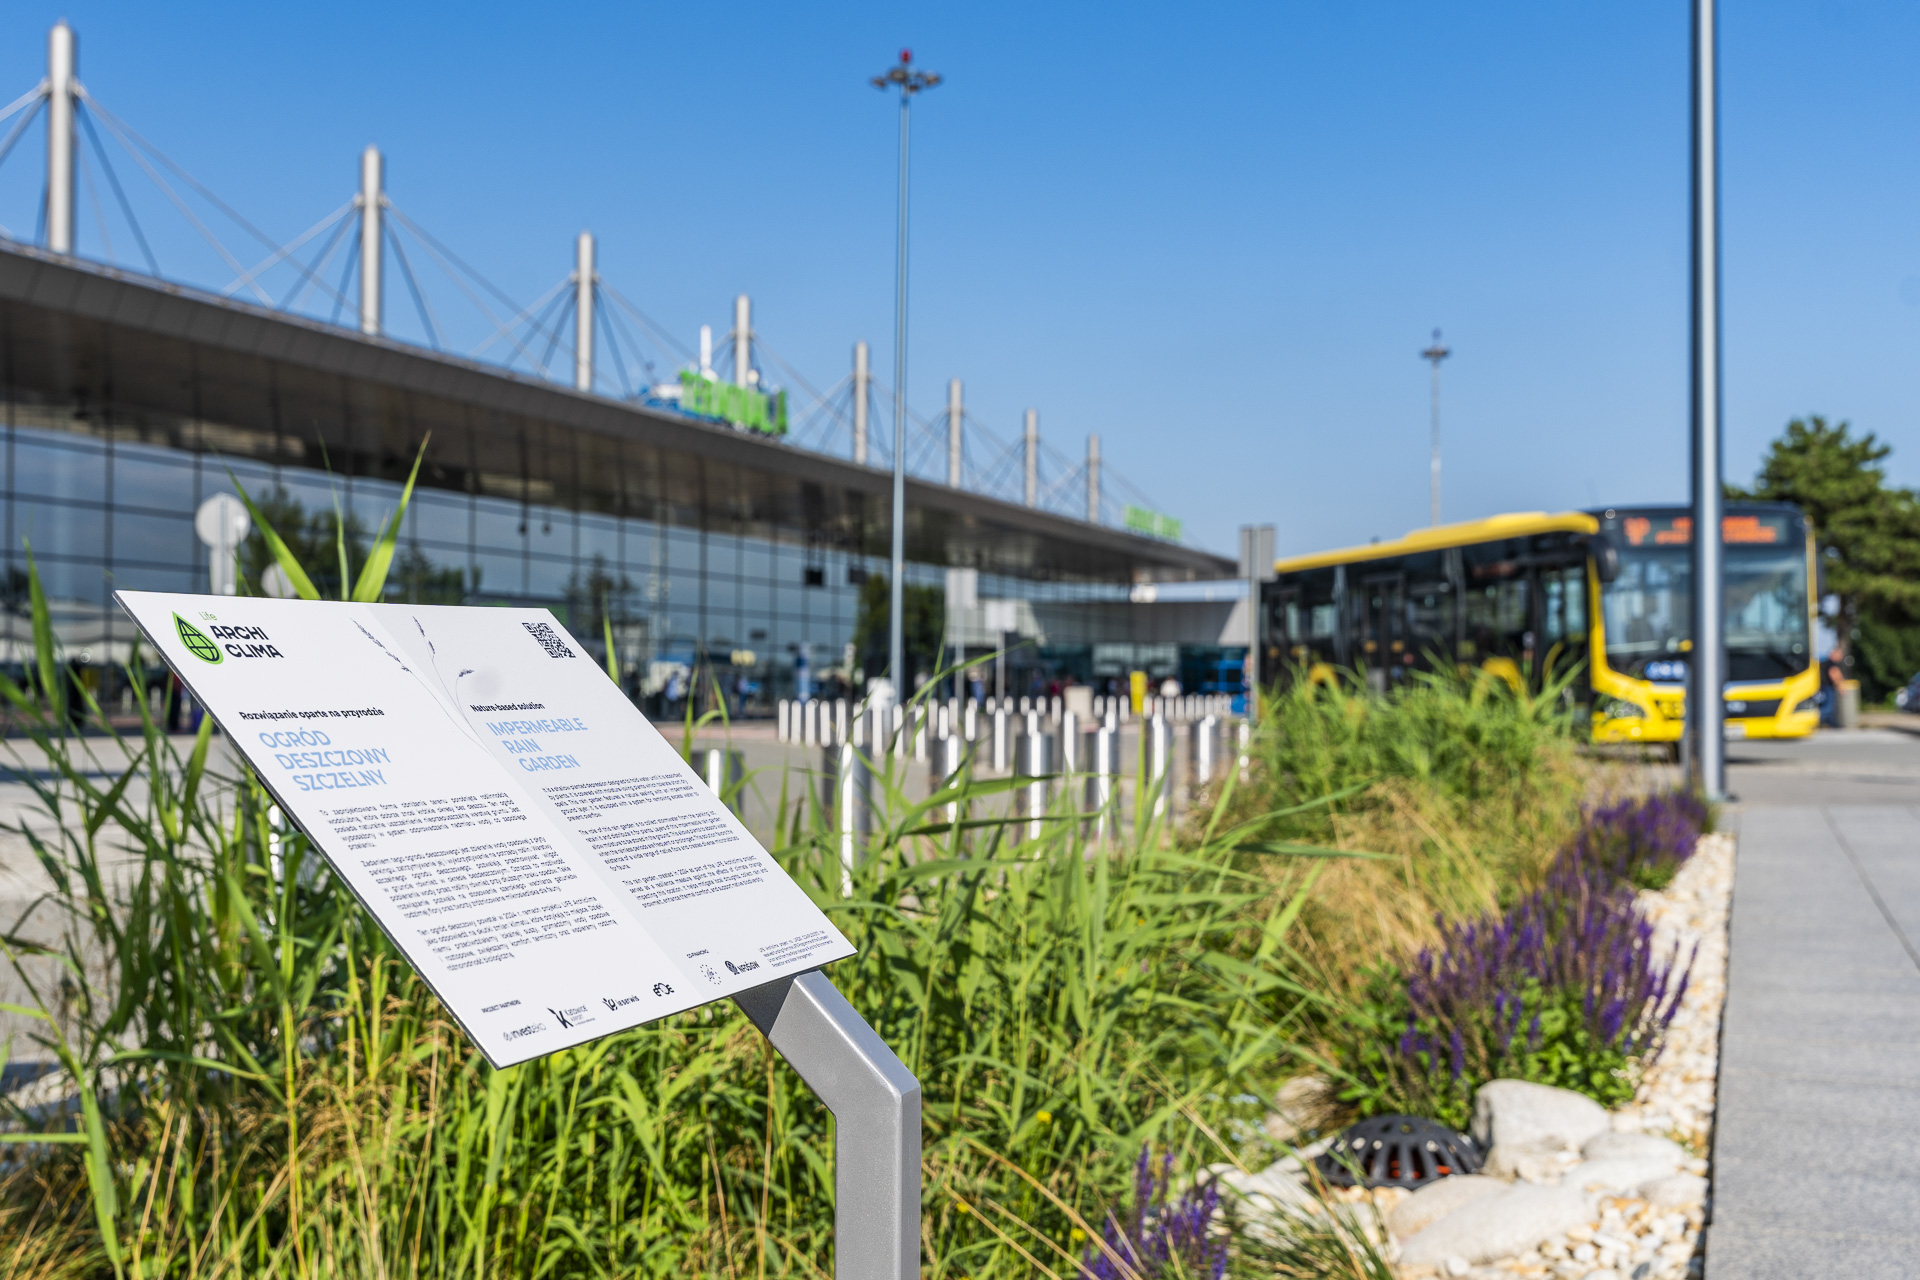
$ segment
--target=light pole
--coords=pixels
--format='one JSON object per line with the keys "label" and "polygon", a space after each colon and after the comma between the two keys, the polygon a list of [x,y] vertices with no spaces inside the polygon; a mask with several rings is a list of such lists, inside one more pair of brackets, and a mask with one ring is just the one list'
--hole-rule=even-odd
{"label": "light pole", "polygon": [[1430,398],[1431,428],[1430,476],[1430,501],[1431,523],[1438,526],[1441,516],[1440,373],[1441,362],[1451,355],[1451,350],[1441,343],[1441,332],[1437,327],[1433,332],[1433,344],[1419,354],[1432,365]]}
{"label": "light pole", "polygon": [[895,435],[893,465],[891,562],[889,631],[889,672],[899,702],[907,697],[903,635],[904,513],[904,484],[907,354],[909,142],[910,106],[914,95],[941,84],[942,76],[913,68],[911,50],[902,49],[898,64],[870,82],[881,91],[898,88],[900,105],[894,404]]}
{"label": "light pole", "polygon": [[1717,135],[1717,47],[1715,0],[1693,0],[1691,292],[1691,342],[1692,634],[1686,716],[1690,783],[1712,801],[1725,798],[1724,679],[1722,559],[1721,373]]}

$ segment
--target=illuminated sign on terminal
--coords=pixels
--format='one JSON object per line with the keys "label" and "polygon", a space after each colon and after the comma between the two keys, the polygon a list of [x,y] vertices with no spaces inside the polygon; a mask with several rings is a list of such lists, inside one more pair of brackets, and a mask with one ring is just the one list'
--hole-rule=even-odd
{"label": "illuminated sign on terminal", "polygon": [[1183,531],[1183,521],[1139,506],[1129,505],[1124,508],[1124,525],[1129,531],[1170,541],[1179,541]]}
{"label": "illuminated sign on terminal", "polygon": [[679,375],[681,388],[680,407],[688,413],[721,420],[739,428],[775,436],[784,436],[788,428],[787,402],[785,390],[771,393],[710,379],[697,370],[682,370]]}

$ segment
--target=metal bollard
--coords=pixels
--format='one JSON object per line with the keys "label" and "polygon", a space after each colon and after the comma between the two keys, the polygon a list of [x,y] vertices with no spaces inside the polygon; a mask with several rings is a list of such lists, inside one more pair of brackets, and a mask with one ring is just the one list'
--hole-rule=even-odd
{"label": "metal bollard", "polygon": [[977,741],[979,736],[979,723],[980,707],[977,701],[969,699],[964,708],[962,719],[962,736],[969,742]]}
{"label": "metal bollard", "polygon": [[738,750],[714,748],[694,749],[691,763],[710,790],[738,814],[740,806],[740,786],[744,774],[743,753]]}
{"label": "metal bollard", "polygon": [[1049,802],[1049,785],[1045,777],[1053,772],[1053,744],[1051,736],[1043,731],[1028,731],[1020,737],[1017,764],[1017,776],[1033,779],[1021,792],[1028,821],[1027,831],[1029,839],[1038,839],[1043,834]]}
{"label": "metal bollard", "polygon": [[1086,782],[1086,808],[1095,815],[1093,822],[1094,837],[1098,840],[1105,840],[1117,833],[1117,806],[1115,801],[1120,773],[1121,733],[1116,727],[1106,727],[1098,730],[1093,734],[1091,772]]}
{"label": "metal bollard", "polygon": [[1060,769],[1062,773],[1070,775],[1080,772],[1084,767],[1082,738],[1082,727],[1079,716],[1074,711],[1065,710],[1060,717]]}
{"label": "metal bollard", "polygon": [[1011,714],[1003,707],[994,709],[992,718],[991,765],[996,773],[1005,773],[1011,764],[1011,737],[1012,733]]}
{"label": "metal bollard", "polygon": [[[927,763],[929,759],[929,707],[915,707],[910,723],[912,735],[912,746],[913,758],[916,763]],[[944,707],[940,709],[944,717]]]}
{"label": "metal bollard", "polygon": [[1254,725],[1242,719],[1236,726],[1238,766],[1241,783],[1251,782],[1251,749]]}
{"label": "metal bollard", "polygon": [[847,700],[843,698],[836,700],[834,711],[834,742],[838,744],[845,743],[848,739],[848,713],[849,709]]}
{"label": "metal bollard", "polygon": [[789,699],[780,699],[777,703],[777,740],[784,743],[790,741],[792,737],[791,731],[793,704]]}
{"label": "metal bollard", "polygon": [[1142,725],[1140,783],[1142,790],[1142,804],[1148,817],[1155,820],[1171,816],[1171,789],[1174,746],[1172,725],[1165,717],[1156,715],[1144,721]]}
{"label": "metal bollard", "polygon": [[849,741],[838,748],[834,784],[834,819],[842,868],[843,896],[851,896],[853,891],[852,872],[865,851],[872,825],[870,760],[859,746]]}
{"label": "metal bollard", "polygon": [[1192,789],[1197,792],[1220,777],[1220,723],[1217,717],[1209,714],[1193,722],[1189,728],[1189,768]]}
{"label": "metal bollard", "polygon": [[[969,753],[969,743],[959,735],[950,734],[937,740],[937,750],[931,768],[931,788],[936,791],[945,789],[958,783],[965,768]],[[947,822],[959,822],[965,820],[967,807],[964,801],[956,800],[945,805]]]}

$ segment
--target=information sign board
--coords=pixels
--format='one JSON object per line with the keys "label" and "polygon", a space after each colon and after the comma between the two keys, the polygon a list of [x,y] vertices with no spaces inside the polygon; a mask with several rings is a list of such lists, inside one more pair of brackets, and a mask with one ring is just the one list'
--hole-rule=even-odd
{"label": "information sign board", "polygon": [[298,601],[121,591],[116,598],[282,806],[319,849],[494,1065],[504,1067],[818,967],[855,950],[547,610]]}

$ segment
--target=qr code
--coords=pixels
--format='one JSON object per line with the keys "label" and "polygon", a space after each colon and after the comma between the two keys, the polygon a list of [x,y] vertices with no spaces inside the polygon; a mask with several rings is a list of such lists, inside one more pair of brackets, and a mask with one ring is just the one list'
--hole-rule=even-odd
{"label": "qr code", "polygon": [[549,623],[541,622],[525,622],[523,625],[552,658],[572,658],[576,655]]}

